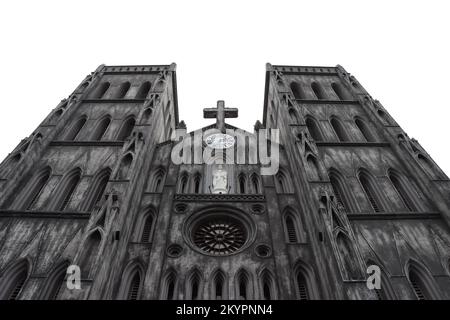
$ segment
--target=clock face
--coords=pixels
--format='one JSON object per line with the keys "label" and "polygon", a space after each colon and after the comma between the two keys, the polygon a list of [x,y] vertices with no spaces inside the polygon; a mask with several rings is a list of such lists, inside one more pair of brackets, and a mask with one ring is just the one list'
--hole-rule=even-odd
{"label": "clock face", "polygon": [[233,136],[227,135],[228,134],[216,133],[218,134],[213,134],[206,137],[205,141],[208,146],[215,149],[225,149],[230,147],[234,145],[235,140]]}

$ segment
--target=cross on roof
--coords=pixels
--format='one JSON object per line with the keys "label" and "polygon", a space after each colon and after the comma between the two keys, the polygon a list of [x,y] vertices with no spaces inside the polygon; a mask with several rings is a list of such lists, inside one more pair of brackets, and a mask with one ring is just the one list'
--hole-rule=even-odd
{"label": "cross on roof", "polygon": [[218,102],[217,100],[217,108],[204,108],[203,111],[203,117],[206,118],[216,118],[216,127],[223,133],[225,133],[225,118],[237,118],[238,116],[238,109],[236,108],[225,108],[225,104],[223,100],[219,100]]}

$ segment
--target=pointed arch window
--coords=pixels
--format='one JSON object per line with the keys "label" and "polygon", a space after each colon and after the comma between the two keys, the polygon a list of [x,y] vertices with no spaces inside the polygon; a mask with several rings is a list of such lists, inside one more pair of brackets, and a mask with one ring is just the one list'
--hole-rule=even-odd
{"label": "pointed arch window", "polygon": [[149,91],[151,87],[151,83],[149,81],[145,81],[147,82],[142,83],[138,90],[137,95],[136,93],[135,99],[146,99]]}
{"label": "pointed arch window", "polygon": [[252,289],[251,278],[250,274],[246,271],[242,269],[238,271],[236,278],[236,280],[237,296],[239,300],[248,300],[252,299]]}
{"label": "pointed arch window", "polygon": [[106,187],[111,175],[111,168],[107,168],[102,170],[97,174],[93,180],[91,187],[87,196],[87,200],[85,210],[89,212],[93,210],[94,206],[100,203],[106,189]]}
{"label": "pointed arch window", "polygon": [[68,208],[74,194],[81,179],[81,171],[78,167],[70,172],[64,177],[59,186],[55,198],[55,203],[54,208],[58,211],[64,211]]}
{"label": "pointed arch window", "polygon": [[87,120],[87,116],[83,116],[80,118],[75,122],[67,133],[65,137],[65,140],[70,141],[74,141],[78,137],[80,132],[84,126]]}
{"label": "pointed arch window", "polygon": [[324,100],[327,98],[325,94],[324,90],[320,84],[316,82],[312,82],[311,85],[311,87],[314,93],[318,100]]}
{"label": "pointed arch window", "polygon": [[176,299],[176,294],[177,276],[176,272],[173,270],[171,270],[166,273],[166,275],[163,280],[162,294],[162,298],[168,300],[172,300]]}
{"label": "pointed arch window", "polygon": [[188,193],[188,189],[189,177],[187,173],[185,172],[181,174],[181,177],[179,181],[178,193],[185,194],[183,193]]}
{"label": "pointed arch window", "polygon": [[123,141],[127,139],[131,134],[135,126],[135,118],[133,117],[129,117],[123,121],[122,125],[118,134],[116,140],[121,141]]}
{"label": "pointed arch window", "polygon": [[345,129],[341,121],[336,117],[332,117],[330,121],[331,124],[335,133],[338,138],[338,140],[342,142],[349,141],[349,138]]}
{"label": "pointed arch window", "polygon": [[389,170],[388,176],[393,186],[403,203],[406,208],[410,211],[415,211],[414,201],[410,195],[410,194],[403,180],[398,173],[392,170]]}
{"label": "pointed arch window", "polygon": [[313,140],[318,141],[322,141],[323,139],[322,135],[317,122],[316,120],[309,116],[307,116],[306,119],[306,125],[311,136]]}
{"label": "pointed arch window", "polygon": [[110,83],[108,82],[102,82],[97,89],[94,94],[93,99],[100,99],[104,98],[105,95],[107,91],[110,87]]}
{"label": "pointed arch window", "polygon": [[194,176],[193,180],[194,186],[194,193],[197,194],[201,193],[202,189],[202,178],[200,173],[196,173]]}
{"label": "pointed arch window", "polygon": [[300,83],[296,82],[292,82],[290,85],[290,87],[294,95],[295,99],[300,99],[298,100],[306,99],[306,96],[302,87]]}
{"label": "pointed arch window", "polygon": [[66,273],[69,266],[69,262],[65,261],[58,265],[52,272],[48,278],[44,288],[43,294],[41,297],[42,300],[55,300],[57,299],[65,280]]}
{"label": "pointed arch window", "polygon": [[17,300],[22,292],[29,274],[29,264],[24,260],[22,260],[5,272],[2,278],[2,282],[0,284],[0,300]]}
{"label": "pointed arch window", "polygon": [[92,233],[88,237],[83,245],[83,251],[82,256],[80,260],[80,265],[81,273],[87,278],[88,278],[92,269],[93,265],[96,260],[99,250],[100,245],[102,238],[101,233],[97,230]]}
{"label": "pointed arch window", "polygon": [[440,299],[439,293],[433,277],[426,268],[419,264],[414,261],[409,261],[407,271],[407,276],[415,295],[418,300],[435,300]]}
{"label": "pointed arch window", "polygon": [[338,203],[339,204],[343,207],[345,211],[349,212],[351,208],[349,204],[348,197],[344,183],[343,178],[338,172],[334,170],[330,170],[328,174],[333,191],[334,194]]}
{"label": "pointed arch window", "polygon": [[227,279],[224,273],[220,270],[214,275],[212,283],[212,295],[213,299],[218,300],[226,300],[227,298],[227,282],[226,284]]}
{"label": "pointed arch window", "polygon": [[359,181],[371,206],[374,212],[378,213],[379,212],[383,212],[383,208],[381,205],[376,189],[375,182],[371,176],[366,172],[365,171],[361,171],[358,176]]}
{"label": "pointed arch window", "polygon": [[150,243],[153,231],[154,225],[154,213],[152,209],[148,209],[148,213],[146,215],[144,219],[144,225],[142,229],[141,236],[141,242],[146,243]]}
{"label": "pointed arch window", "polygon": [[201,299],[201,276],[200,272],[196,269],[194,269],[187,278],[186,289],[186,299],[191,300],[197,300]]}
{"label": "pointed arch window", "polygon": [[275,177],[276,187],[278,193],[292,193],[292,185],[290,180],[281,167]]}
{"label": "pointed arch window", "polygon": [[246,177],[244,173],[241,173],[238,178],[239,186],[239,193],[241,194],[245,194],[246,192]]}
{"label": "pointed arch window", "polygon": [[108,116],[106,116],[99,121],[92,135],[91,140],[96,141],[98,141],[102,140],[103,137],[109,126],[111,122],[111,118],[108,114]]}
{"label": "pointed arch window", "polygon": [[261,189],[259,176],[255,173],[253,173],[251,177],[251,179],[253,191],[255,194],[259,194],[261,193]]}
{"label": "pointed arch window", "polygon": [[150,188],[151,192],[160,192],[162,191],[163,183],[163,179],[165,175],[165,170],[161,168],[157,168],[153,174],[151,181],[151,186]]}
{"label": "pointed arch window", "polygon": [[116,99],[121,99],[125,97],[131,86],[130,82],[129,81],[125,81],[127,82],[122,83],[119,87],[115,96]]}
{"label": "pointed arch window", "polygon": [[260,276],[261,281],[262,295],[263,300],[272,300],[276,299],[276,289],[275,280],[272,274],[272,273],[267,270],[264,270],[261,274],[261,278]]}
{"label": "pointed arch window", "polygon": [[46,167],[37,174],[28,187],[24,190],[24,194],[25,198],[20,200],[23,204],[23,208],[27,210],[34,210],[41,196],[43,191],[47,184],[49,180],[51,175],[51,171],[50,167]]}
{"label": "pointed arch window", "polygon": [[289,213],[285,214],[285,223],[286,233],[287,239],[289,243],[297,243],[299,238],[298,237],[297,223],[296,222],[295,216],[292,215],[292,213]]}
{"label": "pointed arch window", "polygon": [[340,100],[347,100],[347,93],[346,93],[341,85],[337,83],[333,82],[331,86],[336,95],[339,99]]}
{"label": "pointed arch window", "polygon": [[355,118],[355,123],[358,128],[364,137],[367,142],[375,142],[376,140],[372,133],[371,129],[370,129],[365,121],[359,118]]}
{"label": "pointed arch window", "polygon": [[127,300],[138,300],[140,291],[141,279],[140,271],[136,270],[129,286],[128,292],[127,295]]}
{"label": "pointed arch window", "polygon": [[311,300],[317,298],[316,290],[316,286],[314,282],[314,276],[311,268],[301,261],[297,261],[294,268],[294,274],[296,287],[297,299],[302,300]]}
{"label": "pointed arch window", "polygon": [[308,288],[307,284],[306,279],[302,272],[297,272],[296,278],[297,282],[297,287],[299,300],[310,300]]}

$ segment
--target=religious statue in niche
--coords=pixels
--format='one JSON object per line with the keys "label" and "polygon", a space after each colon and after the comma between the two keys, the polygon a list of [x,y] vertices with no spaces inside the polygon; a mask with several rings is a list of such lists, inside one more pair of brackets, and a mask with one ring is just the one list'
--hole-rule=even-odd
{"label": "religious statue in niche", "polygon": [[228,193],[227,171],[226,170],[223,165],[218,165],[213,169],[212,180],[212,193],[215,194],[224,194]]}

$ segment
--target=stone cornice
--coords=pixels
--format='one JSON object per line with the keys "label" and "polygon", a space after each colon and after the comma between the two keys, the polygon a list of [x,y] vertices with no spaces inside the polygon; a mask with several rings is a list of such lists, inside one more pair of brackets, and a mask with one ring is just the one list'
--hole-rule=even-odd
{"label": "stone cornice", "polygon": [[428,212],[398,212],[396,213],[367,213],[351,214],[347,214],[348,220],[413,220],[434,219],[440,219],[442,218],[440,213],[436,212],[426,213]]}
{"label": "stone cornice", "polygon": [[10,217],[23,218],[56,219],[69,219],[84,220],[88,220],[91,214],[90,212],[72,211],[36,211],[12,210],[0,209],[0,218],[12,218]]}
{"label": "stone cornice", "polygon": [[260,202],[261,201],[265,201],[265,196],[260,194],[177,194],[174,196],[174,200],[179,201],[225,201],[225,202],[234,201],[238,202],[241,201],[256,201]]}

